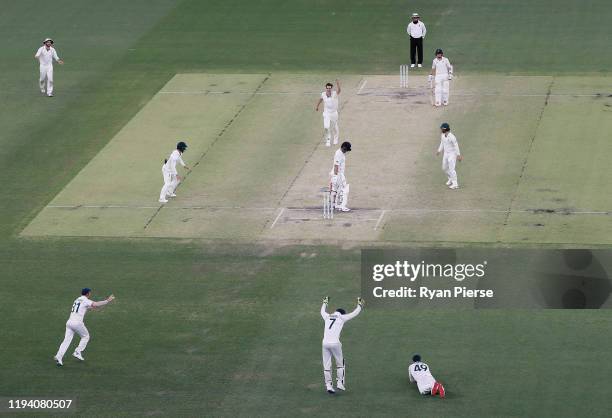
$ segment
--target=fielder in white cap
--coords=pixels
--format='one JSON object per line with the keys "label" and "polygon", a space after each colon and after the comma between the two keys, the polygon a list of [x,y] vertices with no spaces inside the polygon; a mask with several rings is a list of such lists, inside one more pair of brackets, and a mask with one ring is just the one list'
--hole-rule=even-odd
{"label": "fielder in white cap", "polygon": [[53,59],[60,64],[65,63],[58,56],[57,52],[53,46],[54,42],[51,38],[47,38],[43,41],[43,45],[36,51],[35,58],[39,61],[40,67],[40,71],[39,84],[41,93],[45,94],[49,97],[53,97]]}

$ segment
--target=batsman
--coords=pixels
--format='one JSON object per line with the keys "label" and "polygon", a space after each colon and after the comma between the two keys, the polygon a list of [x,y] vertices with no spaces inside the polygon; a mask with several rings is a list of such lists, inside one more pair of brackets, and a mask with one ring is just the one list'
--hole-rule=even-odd
{"label": "batsman", "polygon": [[347,206],[349,190],[349,185],[346,180],[345,171],[346,154],[351,151],[351,142],[346,141],[341,144],[341,146],[335,153],[334,158],[333,167],[330,173],[331,177],[330,185],[331,203],[338,210],[345,212],[351,211]]}
{"label": "batsman", "polygon": [[437,57],[433,59],[432,68],[429,77],[429,82],[434,84],[435,101],[434,106],[438,107],[442,105],[447,106],[449,102],[450,81],[453,77],[453,67],[448,59],[444,55],[442,49],[437,49],[435,53]]}

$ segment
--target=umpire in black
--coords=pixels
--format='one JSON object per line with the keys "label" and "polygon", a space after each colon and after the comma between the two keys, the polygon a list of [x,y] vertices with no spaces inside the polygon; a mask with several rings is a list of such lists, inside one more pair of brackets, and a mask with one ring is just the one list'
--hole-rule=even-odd
{"label": "umpire in black", "polygon": [[[423,61],[423,40],[426,34],[426,28],[424,24],[420,19],[419,13],[412,13],[412,21],[408,24],[407,31],[410,37],[410,50],[411,68],[414,68],[416,63],[418,63],[418,67],[421,68]],[[418,50],[418,61],[416,60],[417,52]]]}

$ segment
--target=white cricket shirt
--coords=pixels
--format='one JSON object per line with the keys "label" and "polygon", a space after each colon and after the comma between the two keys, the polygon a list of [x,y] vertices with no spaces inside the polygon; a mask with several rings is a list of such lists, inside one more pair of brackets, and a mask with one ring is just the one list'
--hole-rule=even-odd
{"label": "white cricket shirt", "polygon": [[429,389],[430,390],[436,382],[430,371],[429,367],[426,363],[420,362],[415,362],[410,365],[408,369],[409,376],[410,382],[416,381],[418,387],[420,392],[422,392]]}
{"label": "white cricket shirt", "polygon": [[340,343],[340,335],[345,322],[353,318],[359,314],[361,310],[361,306],[358,305],[354,311],[348,314],[342,315],[336,312],[329,314],[326,311],[327,304],[323,304],[321,308],[321,315],[325,323],[324,332],[323,343],[331,344]]}
{"label": "white cricket shirt", "polygon": [[89,308],[93,305],[93,301],[92,301],[85,296],[81,296],[75,300],[72,306],[71,313],[68,321],[79,322],[83,322],[85,314]]}
{"label": "white cricket shirt", "polygon": [[424,23],[419,20],[416,24],[411,21],[408,25],[407,29],[407,33],[412,37],[415,38],[419,38],[423,37],[424,38],[426,34],[426,28],[424,24]]}
{"label": "white cricket shirt", "polygon": [[433,58],[432,69],[435,69],[435,77],[442,76],[447,76],[453,72],[453,68],[449,61],[445,56],[440,59],[436,58]]}
{"label": "white cricket shirt", "polygon": [[324,112],[329,113],[333,113],[338,111],[338,96],[337,91],[333,90],[332,91],[331,96],[327,96],[326,92],[322,92],[321,95],[322,100],[323,98],[324,106]]}
{"label": "white cricket shirt", "polygon": [[438,152],[444,151],[444,155],[456,155],[454,156],[460,155],[459,145],[455,136],[450,132],[445,135],[443,132],[441,135],[441,141],[438,150]]}
{"label": "white cricket shirt", "polygon": [[334,159],[334,160],[332,168],[332,176],[334,173],[334,168],[337,164],[338,166],[338,175],[343,174],[344,174],[345,170],[345,163],[346,159],[345,155],[340,148],[335,152]]}
{"label": "white cricket shirt", "polygon": [[57,54],[55,49],[52,47],[47,50],[46,46],[41,46],[38,50],[35,57],[39,59],[40,66],[52,66],[53,60],[57,61],[61,60],[60,59]]}
{"label": "white cricket shirt", "polygon": [[182,159],[181,154],[178,150],[174,150],[170,155],[167,162],[166,163],[163,168],[168,172],[171,174],[177,174],[176,166],[177,162],[180,163],[184,168],[185,164]]}

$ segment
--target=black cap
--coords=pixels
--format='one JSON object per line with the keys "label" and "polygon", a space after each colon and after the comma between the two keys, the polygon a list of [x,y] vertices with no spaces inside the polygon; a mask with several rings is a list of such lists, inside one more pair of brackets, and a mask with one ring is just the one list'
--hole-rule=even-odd
{"label": "black cap", "polygon": [[443,53],[442,49],[438,48],[439,49],[436,49],[435,55],[442,54],[443,54]]}
{"label": "black cap", "polygon": [[421,360],[421,356],[419,354],[415,354],[412,358],[412,361],[415,362],[420,362]]}
{"label": "black cap", "polygon": [[351,143],[347,141],[346,141],[341,144],[341,148],[345,149],[347,151],[351,151]]}
{"label": "black cap", "polygon": [[449,124],[445,122],[440,125],[440,129],[445,130],[450,130],[450,128]]}
{"label": "black cap", "polygon": [[82,295],[86,295],[91,292],[91,289],[89,288],[83,288],[81,292]]}
{"label": "black cap", "polygon": [[338,308],[337,310],[336,308],[336,312],[340,313],[341,315],[345,315],[346,313],[347,312],[343,309],[342,308]]}

